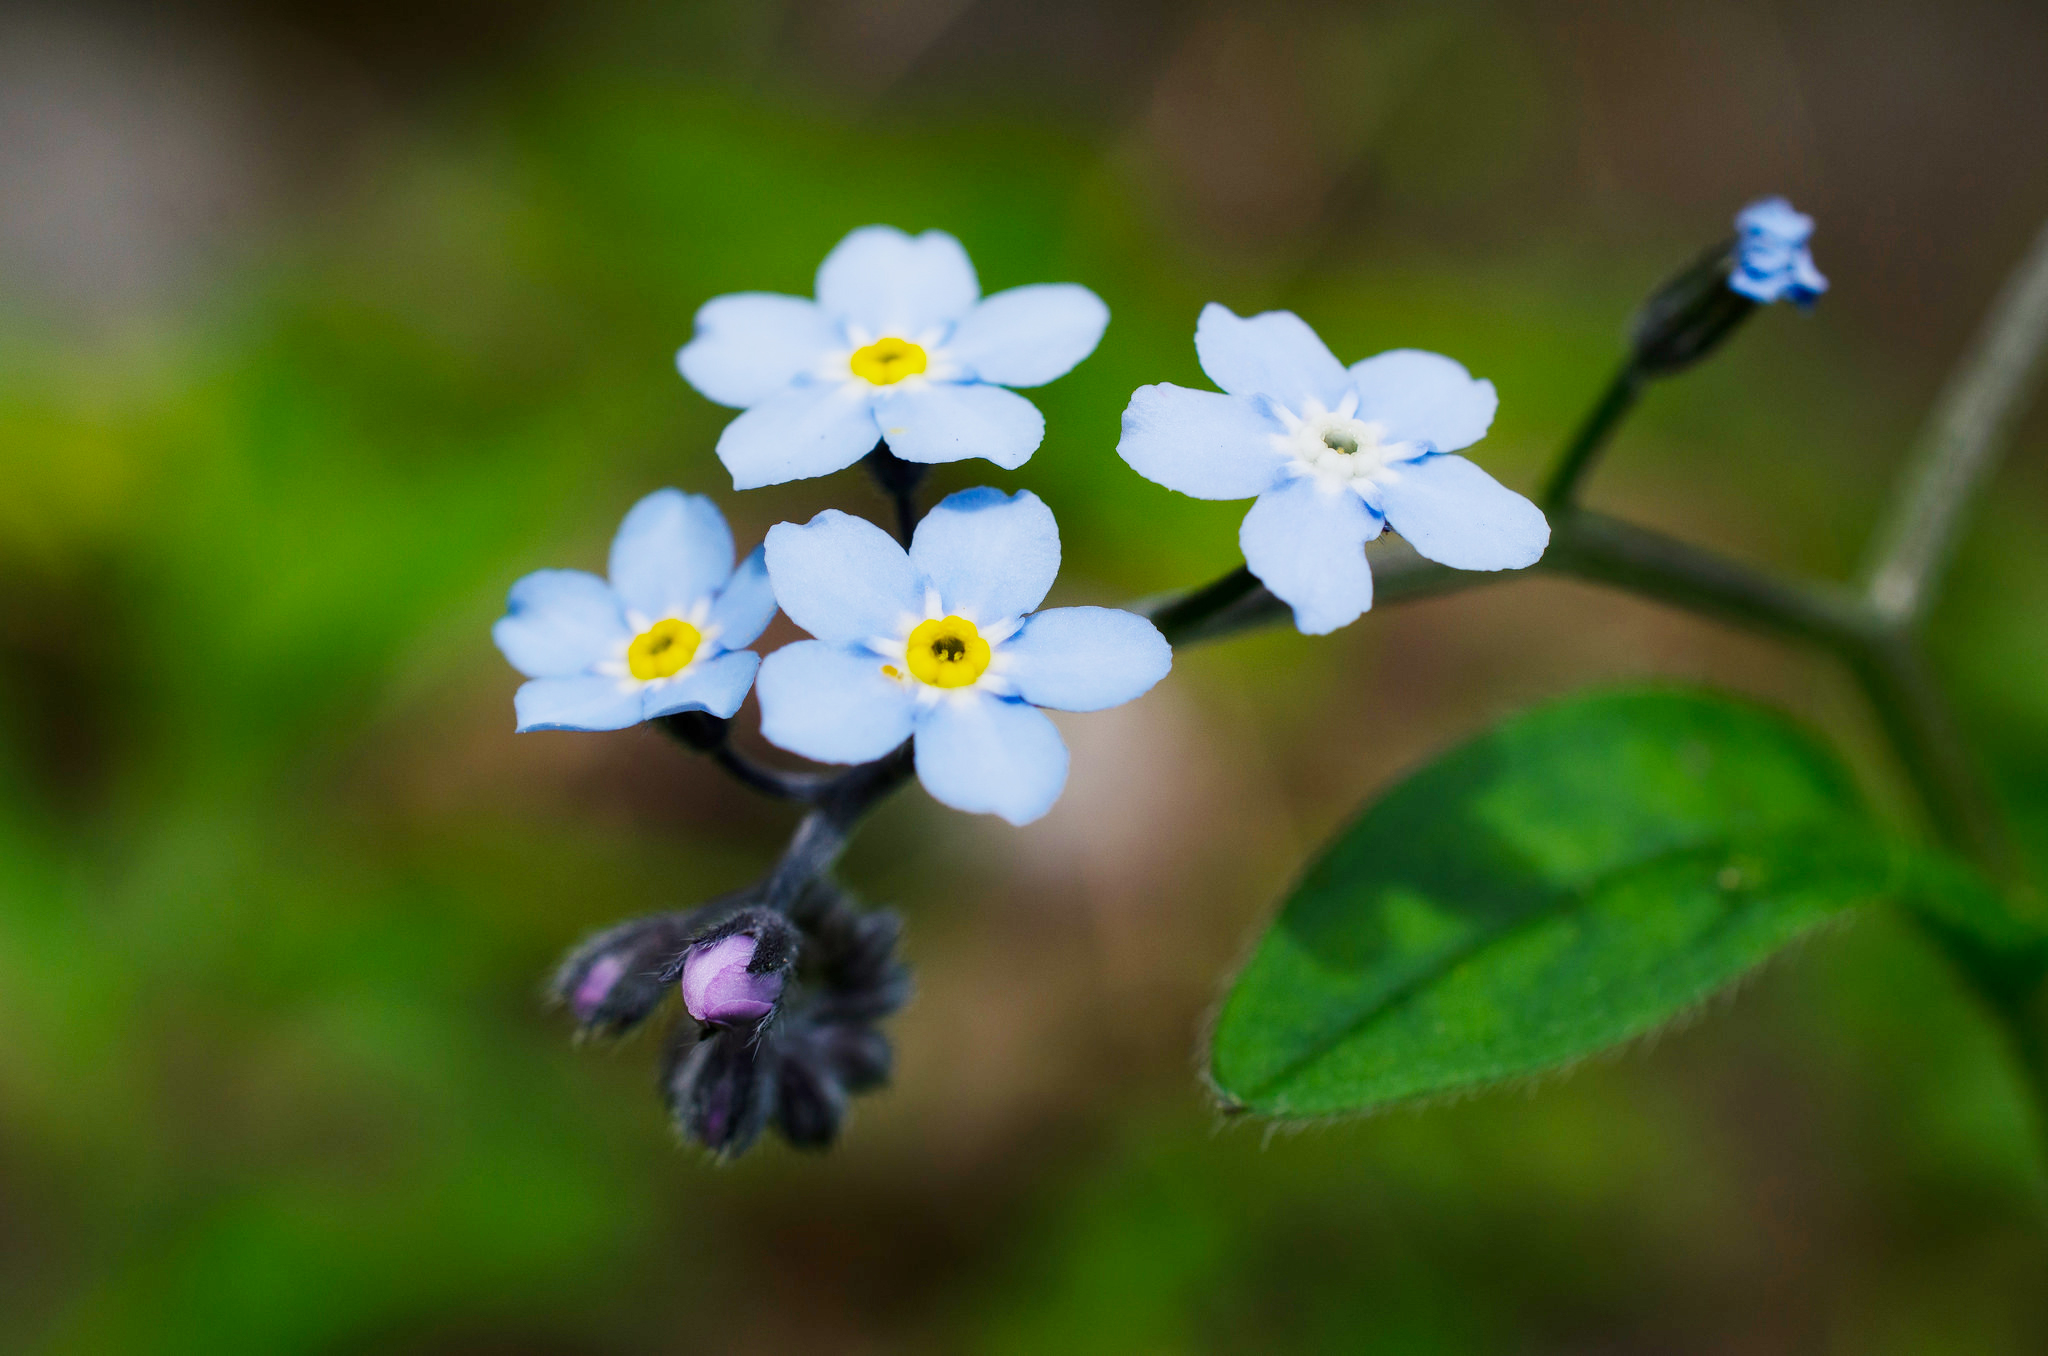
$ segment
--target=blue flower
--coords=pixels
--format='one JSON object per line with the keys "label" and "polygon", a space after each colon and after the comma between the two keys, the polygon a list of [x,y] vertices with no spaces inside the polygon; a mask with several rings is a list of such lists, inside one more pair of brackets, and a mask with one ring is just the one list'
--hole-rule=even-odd
{"label": "blue flower", "polygon": [[785,523],[771,529],[766,542],[769,575],[782,610],[817,639],[790,644],[764,660],[759,681],[763,736],[776,745],[819,762],[852,763],[879,758],[913,736],[917,776],[935,798],[952,807],[1025,824],[1046,814],[1064,787],[1069,757],[1060,735],[1040,709],[1095,711],[1126,703],[1150,689],[1171,667],[1171,649],[1152,623],[1131,613],[1096,606],[1035,610],[1057,576],[1061,550],[1053,514],[1035,495],[982,488],[953,494],[936,506],[917,528],[907,554],[886,532],[862,519],[829,509],[802,526]]}
{"label": "blue flower", "polygon": [[1034,404],[1003,387],[1030,387],[1054,381],[1093,351],[1108,321],[1107,307],[1087,288],[1068,283],[1016,287],[982,299],[973,265],[955,237],[937,230],[912,237],[890,226],[870,226],[853,231],[832,250],[818,270],[815,301],[777,294],[741,293],[715,298],[698,310],[695,337],[677,354],[680,373],[706,397],[745,410],[722,431],[716,450],[740,490],[828,474],[853,464],[885,438],[895,456],[915,463],[942,463],[980,455],[1009,470],[1023,465],[1043,440],[1044,420]]}
{"label": "blue flower", "polygon": [[1770,197],[1748,205],[1735,218],[1737,233],[1734,268],[1727,284],[1733,291],[1764,305],[1784,299],[1808,308],[1829,285],[1818,271],[1807,247],[1814,225],[1812,217],[1799,213],[1783,197]]}
{"label": "blue flower", "polygon": [[1523,568],[1538,560],[1549,540],[1549,526],[1536,506],[1454,452],[1480,440],[1490,426],[1498,401],[1493,387],[1445,356],[1414,350],[1392,350],[1344,368],[1306,323],[1290,312],[1268,312],[1245,320],[1213,302],[1200,314],[1195,343],[1203,369],[1223,392],[1196,391],[1167,384],[1139,388],[1124,413],[1119,453],[1141,476],[1199,499],[1257,498],[1239,532],[1247,565],[1271,592],[1289,604],[1302,633],[1323,634],[1349,624],[1371,606],[1372,582],[1363,547],[1389,524],[1427,558],[1464,570]]}
{"label": "blue flower", "polygon": [[718,508],[706,498],[664,488],[644,498],[628,512],[612,544],[608,581],[581,570],[543,570],[522,578],[510,590],[507,614],[495,624],[492,636],[510,662],[530,679],[515,695],[518,730],[612,730],[687,710],[729,718],[743,702],[761,660],[745,648],[759,636],[777,610],[759,547],[734,569],[734,540]]}

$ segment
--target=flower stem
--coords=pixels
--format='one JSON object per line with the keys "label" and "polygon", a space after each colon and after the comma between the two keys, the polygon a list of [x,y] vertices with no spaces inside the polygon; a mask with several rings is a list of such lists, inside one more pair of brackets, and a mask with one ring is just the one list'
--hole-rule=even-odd
{"label": "flower stem", "polygon": [[2023,885],[2023,871],[2007,827],[1978,774],[1975,763],[1959,733],[1945,697],[1912,637],[1873,607],[1872,616],[1885,622],[1885,629],[1845,655],[1868,697],[1909,779],[1916,788],[1939,840],[1979,866],[1994,883],[2009,888]]}
{"label": "flower stem", "polygon": [[908,781],[914,771],[913,742],[908,740],[883,758],[855,766],[823,782],[809,799],[814,807],[799,824],[789,844],[766,880],[764,903],[787,912],[803,898],[806,886],[823,876],[835,864],[861,820],[878,803]]}
{"label": "flower stem", "polygon": [[773,798],[803,802],[812,801],[827,778],[825,774],[788,772],[758,763],[727,744],[723,744],[710,752],[714,762],[743,785]]}
{"label": "flower stem", "polygon": [[[1242,569],[1185,595],[1155,605],[1146,613],[1176,647],[1225,637],[1287,621],[1292,610]],[[1387,544],[1370,549],[1376,603],[1407,601],[1487,582],[1498,576],[1477,576],[1427,561],[1390,533],[1381,539]],[[1240,593],[1222,587],[1242,574],[1251,587]]]}
{"label": "flower stem", "polygon": [[1150,618],[1170,643],[1177,645],[1195,634],[1203,624],[1262,587],[1248,567],[1242,565],[1211,582],[1163,605],[1150,613]]}
{"label": "flower stem", "polygon": [[699,711],[688,711],[659,718],[656,722],[664,732],[693,751],[709,755],[717,765],[746,787],[776,799],[811,802],[832,779],[830,774],[788,772],[758,763],[729,745],[730,720]]}
{"label": "flower stem", "polygon": [[2012,430],[2034,390],[2034,378],[2048,349],[2048,225],[2044,225],[2026,256],[2005,283],[1963,361],[1959,363],[1920,434],[1886,526],[1879,535],[1866,578],[1869,597],[1882,612],[1902,624],[1913,624],[1923,613],[1951,553],[1968,501],[1995,470]]}
{"label": "flower stem", "polygon": [[1573,438],[1561,453],[1539,500],[1548,513],[1572,504],[1580,484],[1613,434],[1639,397],[1645,379],[1632,358],[1623,364]]}
{"label": "flower stem", "polygon": [[893,502],[897,520],[897,534],[902,545],[907,549],[922,515],[916,495],[929,472],[928,465],[903,460],[895,455],[885,440],[880,440],[862,462],[876,483]]}

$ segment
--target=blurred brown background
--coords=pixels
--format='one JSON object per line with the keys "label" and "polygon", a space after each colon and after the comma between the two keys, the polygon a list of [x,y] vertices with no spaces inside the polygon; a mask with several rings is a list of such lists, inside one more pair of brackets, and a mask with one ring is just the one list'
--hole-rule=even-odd
{"label": "blurred brown background", "polygon": [[[1205,1010],[1302,859],[1376,787],[1491,718],[1596,681],[1657,675],[1728,685],[1785,704],[1847,743],[1881,805],[1904,804],[1853,688],[1825,661],[1590,587],[1533,579],[1379,613],[1326,641],[1272,633],[1182,654],[1173,680],[1132,708],[1066,720],[1074,780],[1052,816],[1020,832],[903,795],[855,846],[847,879],[908,914],[920,995],[898,1022],[899,1074],[823,1159],[769,1147],[726,1169],[674,1147],[650,1091],[653,1043],[575,1051],[536,993],[553,956],[596,925],[730,889],[769,861],[789,823],[648,733],[518,737],[488,628],[511,578],[544,565],[596,566],[620,511],[658,483],[720,494],[743,542],[828,504],[880,511],[856,475],[734,497],[709,451],[722,418],[667,367],[701,300],[734,289],[797,290],[843,231],[873,219],[960,234],[990,288],[1069,277],[1101,292],[1116,317],[1097,357],[1038,397],[1052,433],[1022,473],[950,466],[944,486],[1030,484],[1059,512],[1068,556],[1055,602],[1110,602],[1186,586],[1234,565],[1237,505],[1193,504],[1140,481],[1111,455],[1122,401],[1143,381],[1196,382],[1191,322],[1203,301],[1299,310],[1347,361],[1395,345],[1442,349],[1500,385],[1503,415],[1478,458],[1524,490],[1609,374],[1629,309],[1755,196],[1782,191],[1821,221],[1814,253],[1835,286],[1814,317],[1765,313],[1712,365],[1656,391],[1593,487],[1595,503],[1787,570],[1852,570],[1915,424],[1998,283],[2048,213],[2048,9],[2015,3],[1182,5],[1165,3],[518,4],[0,6],[0,1155],[0,1324],[22,1351],[2036,1352],[2048,1348],[2048,1191],[1993,1035],[1903,924],[1875,914],[1809,945],[1678,1032],[1539,1088],[1277,1138],[1215,1123],[1196,1079]],[[2048,843],[2048,416],[2033,414],[1964,554],[1937,623],[1937,652],[2025,837]]]}

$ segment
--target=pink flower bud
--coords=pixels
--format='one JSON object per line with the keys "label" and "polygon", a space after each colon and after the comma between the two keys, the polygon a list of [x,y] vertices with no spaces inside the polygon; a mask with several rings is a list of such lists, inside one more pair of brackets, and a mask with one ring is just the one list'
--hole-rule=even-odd
{"label": "pink flower bud", "polygon": [[626,970],[626,961],[621,955],[609,954],[601,957],[593,963],[574,993],[571,1002],[578,1020],[588,1020],[605,1000]]}
{"label": "pink flower bud", "polygon": [[768,1015],[781,994],[786,978],[782,972],[754,973],[746,969],[756,953],[758,939],[745,934],[736,934],[693,948],[685,959],[680,986],[688,1012],[699,1021],[721,1025],[753,1021]]}

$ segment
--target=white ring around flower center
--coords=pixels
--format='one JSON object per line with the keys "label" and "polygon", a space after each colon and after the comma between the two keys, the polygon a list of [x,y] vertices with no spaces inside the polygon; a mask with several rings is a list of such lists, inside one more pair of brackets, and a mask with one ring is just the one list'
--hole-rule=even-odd
{"label": "white ring around flower center", "polygon": [[1331,488],[1351,487],[1362,491],[1372,484],[1387,484],[1399,477],[1390,465],[1415,458],[1422,450],[1416,443],[1386,440],[1386,425],[1356,417],[1357,395],[1350,392],[1333,411],[1311,398],[1299,414],[1284,408],[1275,408],[1287,431],[1271,436],[1276,447],[1291,458],[1297,474],[1311,475]]}

